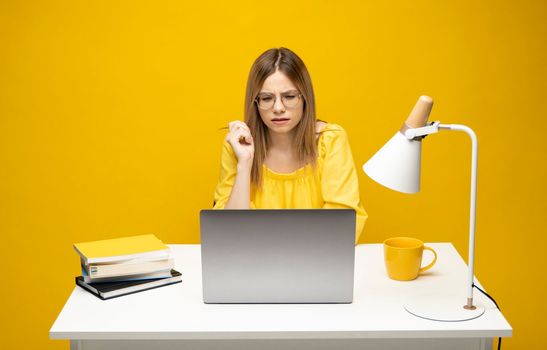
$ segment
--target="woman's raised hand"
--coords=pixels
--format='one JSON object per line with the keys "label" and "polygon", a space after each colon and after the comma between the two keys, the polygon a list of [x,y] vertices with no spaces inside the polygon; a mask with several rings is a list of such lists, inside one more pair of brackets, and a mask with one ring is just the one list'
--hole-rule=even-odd
{"label": "woman's raised hand", "polygon": [[238,163],[247,165],[251,165],[254,157],[254,142],[249,128],[244,122],[240,121],[233,121],[229,123],[229,131],[226,136],[226,140],[230,143],[238,160]]}

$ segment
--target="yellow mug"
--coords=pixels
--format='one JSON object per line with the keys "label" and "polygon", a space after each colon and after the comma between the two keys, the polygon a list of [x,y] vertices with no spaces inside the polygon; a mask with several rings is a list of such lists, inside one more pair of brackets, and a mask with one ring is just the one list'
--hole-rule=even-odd
{"label": "yellow mug", "polygon": [[[388,275],[391,279],[403,281],[415,280],[419,274],[431,268],[435,263],[437,259],[437,254],[432,248],[425,246],[423,242],[415,238],[403,237],[397,237],[393,238],[390,238],[384,241],[384,255],[385,263]],[[430,264],[424,267],[421,267],[423,251],[428,250],[434,254],[434,259]]]}

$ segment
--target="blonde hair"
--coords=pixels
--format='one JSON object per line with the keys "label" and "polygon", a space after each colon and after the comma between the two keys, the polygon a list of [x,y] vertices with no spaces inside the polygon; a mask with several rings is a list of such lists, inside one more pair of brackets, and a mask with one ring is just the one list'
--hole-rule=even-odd
{"label": "blonde hair", "polygon": [[255,150],[251,173],[251,183],[259,188],[262,180],[262,167],[271,143],[267,127],[261,119],[255,100],[265,80],[278,70],[286,75],[293,83],[302,95],[304,104],[302,118],[294,130],[294,144],[297,158],[301,164],[310,164],[315,168],[317,155],[316,132],[316,113],[314,93],[310,76],[304,62],[293,52],[285,47],[268,49],[256,59],[251,68],[247,83],[245,101],[244,117],[253,137]]}

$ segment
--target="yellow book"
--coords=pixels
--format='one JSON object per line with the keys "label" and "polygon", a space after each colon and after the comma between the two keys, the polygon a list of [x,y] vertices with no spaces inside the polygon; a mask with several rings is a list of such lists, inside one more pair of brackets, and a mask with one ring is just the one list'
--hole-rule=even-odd
{"label": "yellow book", "polygon": [[103,240],[78,243],[74,243],[74,248],[85,262],[85,264],[96,263],[108,263],[119,262],[132,259],[143,258],[169,258],[169,248],[153,234],[142,235]]}

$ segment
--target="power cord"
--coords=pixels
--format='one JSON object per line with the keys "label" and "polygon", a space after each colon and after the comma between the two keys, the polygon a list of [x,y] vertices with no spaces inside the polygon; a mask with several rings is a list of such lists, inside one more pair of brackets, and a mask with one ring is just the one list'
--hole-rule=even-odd
{"label": "power cord", "polygon": [[[477,289],[482,293],[494,303],[497,309],[501,311],[497,303],[494,299],[493,297],[492,297],[487,293],[479,287],[473,283],[473,285],[472,286]],[[502,349],[501,348],[502,339],[503,338],[499,337],[498,344],[498,350]]]}

